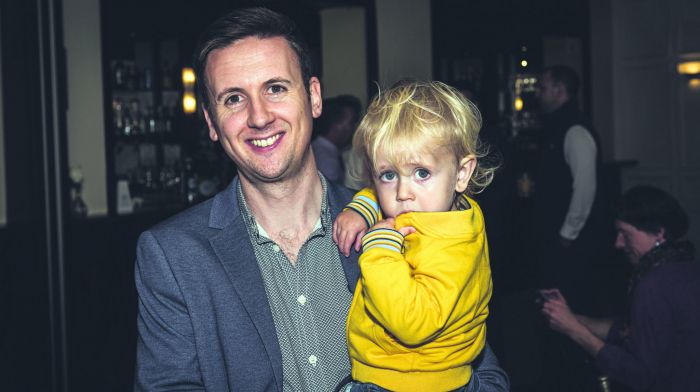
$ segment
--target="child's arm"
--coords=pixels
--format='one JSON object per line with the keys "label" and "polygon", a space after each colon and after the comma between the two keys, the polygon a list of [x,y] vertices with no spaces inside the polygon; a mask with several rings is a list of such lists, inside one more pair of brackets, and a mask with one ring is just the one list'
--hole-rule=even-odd
{"label": "child's arm", "polygon": [[[487,305],[491,292],[490,274],[488,270],[488,260],[483,246],[485,238],[466,249],[453,239],[431,239],[420,260],[407,261],[401,251],[404,246],[404,236],[401,232],[377,225],[363,237],[363,253],[360,258],[361,275],[366,310],[397,339],[407,345],[419,345],[431,340],[454,322],[466,322],[473,325],[482,323],[488,313]],[[475,329],[468,337],[475,338],[481,333]]]}
{"label": "child's arm", "polygon": [[355,250],[359,252],[361,244],[362,238],[367,231],[367,228],[375,224],[381,217],[381,213],[372,188],[365,188],[356,194],[353,199],[346,207],[343,212],[338,215],[333,225],[333,241],[337,243],[340,250],[346,257],[349,256],[350,249],[354,246]]}

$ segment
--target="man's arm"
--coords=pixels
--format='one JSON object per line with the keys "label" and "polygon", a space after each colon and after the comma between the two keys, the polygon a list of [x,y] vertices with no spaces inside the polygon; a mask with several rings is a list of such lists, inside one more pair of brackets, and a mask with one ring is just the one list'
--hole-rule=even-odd
{"label": "man's arm", "polygon": [[507,374],[500,366],[497,358],[488,344],[487,342],[482,352],[473,363],[473,378],[478,379],[480,387],[479,391],[484,392],[506,392],[510,390],[509,381]]}
{"label": "man's arm", "polygon": [[591,135],[583,126],[575,125],[567,131],[564,142],[564,154],[565,160],[569,166],[573,180],[572,193],[568,211],[560,231],[561,237],[567,240],[575,240],[586,223],[594,201],[596,190],[596,162],[597,148]]}
{"label": "man's arm", "polygon": [[139,238],[135,275],[136,286],[138,293],[138,316],[137,321],[138,333],[134,391],[174,391],[185,390],[189,391],[204,390],[202,383],[189,313],[179,288],[164,253],[154,236],[147,231]]}

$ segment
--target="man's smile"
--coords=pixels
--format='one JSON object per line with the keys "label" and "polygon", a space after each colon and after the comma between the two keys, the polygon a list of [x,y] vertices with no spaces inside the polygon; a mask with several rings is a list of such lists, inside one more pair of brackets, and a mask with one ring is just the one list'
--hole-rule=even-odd
{"label": "man's smile", "polygon": [[249,139],[247,142],[255,147],[264,149],[269,148],[277,144],[282,137],[284,132],[260,139]]}

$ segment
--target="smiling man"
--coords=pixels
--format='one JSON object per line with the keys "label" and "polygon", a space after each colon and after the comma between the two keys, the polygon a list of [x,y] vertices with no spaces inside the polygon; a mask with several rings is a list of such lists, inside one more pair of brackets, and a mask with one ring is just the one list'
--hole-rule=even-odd
{"label": "smiling man", "polygon": [[[332,391],[351,373],[344,330],[347,314],[358,276],[357,254],[342,257],[332,240],[332,222],[353,194],[346,189],[334,186],[318,173],[310,144],[312,119],[322,114],[321,82],[311,74],[308,51],[290,19],[266,9],[257,8],[235,11],[214,22],[201,37],[194,56],[203,113],[213,142],[219,142],[240,173],[222,193],[146,231],[139,239],[136,267],[136,285],[139,296],[136,390],[285,391]],[[493,385],[493,390],[505,390],[508,382],[488,349],[477,372],[485,385]]]}

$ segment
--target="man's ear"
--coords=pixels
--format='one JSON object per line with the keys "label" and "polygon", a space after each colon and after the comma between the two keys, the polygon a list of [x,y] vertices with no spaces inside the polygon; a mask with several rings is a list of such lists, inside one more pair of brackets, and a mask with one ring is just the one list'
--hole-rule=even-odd
{"label": "man's ear", "polygon": [[475,155],[471,154],[460,160],[458,168],[457,176],[457,180],[455,186],[455,191],[459,193],[464,192],[467,188],[472,175],[476,167],[477,159]]}
{"label": "man's ear", "polygon": [[569,100],[570,98],[568,93],[564,84],[560,82],[556,82],[552,84],[556,91],[557,96],[561,102],[565,102]]}
{"label": "man's ear", "polygon": [[311,107],[312,117],[317,118],[321,116],[322,110],[322,100],[321,85],[319,79],[316,77],[311,77],[309,81],[309,91]]}
{"label": "man's ear", "polygon": [[666,240],[666,231],[664,227],[661,227],[658,232],[657,235],[657,241],[659,241],[659,243],[664,243]]}
{"label": "man's ear", "polygon": [[209,129],[209,136],[211,140],[215,142],[218,141],[218,134],[216,130],[216,128],[212,121],[209,113],[206,107],[202,106],[202,110],[204,114],[205,120]]}

